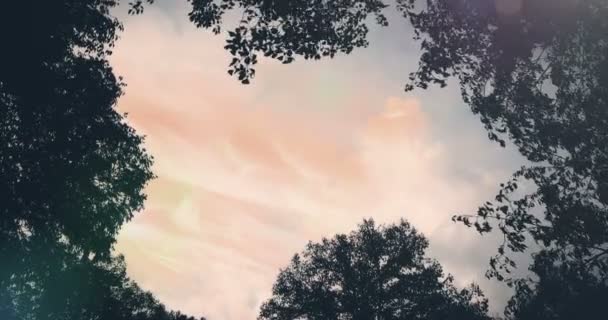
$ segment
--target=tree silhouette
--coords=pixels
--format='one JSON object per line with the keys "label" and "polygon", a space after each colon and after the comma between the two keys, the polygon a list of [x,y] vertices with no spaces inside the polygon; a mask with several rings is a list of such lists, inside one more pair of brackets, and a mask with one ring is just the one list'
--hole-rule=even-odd
{"label": "tree silhouette", "polygon": [[596,320],[605,319],[608,308],[604,300],[608,295],[608,269],[604,269],[597,273],[590,273],[587,265],[571,261],[557,264],[553,253],[544,252],[537,256],[531,270],[537,275],[537,280],[534,284],[528,281],[517,281],[515,286],[516,292],[509,302],[506,312],[507,319],[522,320],[552,320],[583,319]]}
{"label": "tree silhouette", "polygon": [[[317,60],[323,57],[333,57],[339,53],[350,53],[353,49],[369,45],[366,39],[368,31],[367,21],[369,16],[373,16],[378,24],[386,26],[387,20],[381,11],[387,6],[380,0],[353,0],[331,1],[309,0],[189,0],[192,6],[189,18],[198,27],[210,29],[217,34],[221,31],[224,14],[232,9],[242,11],[242,16],[237,27],[229,31],[227,43],[225,47],[233,56],[228,73],[237,77],[243,84],[248,84],[255,75],[254,65],[258,62],[258,54],[278,60],[285,64],[293,62],[296,56]],[[142,12],[142,0],[135,2],[133,12]],[[154,1],[146,0],[150,3]]]}
{"label": "tree silhouette", "polygon": [[[473,226],[481,233],[490,232],[495,225],[505,235],[505,242],[499,249],[499,256],[491,260],[491,275],[501,279],[514,263],[505,253],[509,250],[519,252],[526,250],[526,238],[530,237],[548,250],[557,250],[563,253],[561,260],[585,259],[607,252],[608,239],[608,148],[608,107],[608,44],[605,40],[608,28],[604,18],[608,13],[608,4],[604,1],[557,1],[535,0],[512,3],[505,1],[490,2],[470,0],[452,1],[428,1],[428,7],[420,12],[412,12],[414,5],[405,8],[404,12],[420,35],[423,52],[418,70],[411,75],[412,82],[407,89],[426,88],[429,83],[444,85],[447,78],[453,76],[459,80],[464,99],[480,117],[491,138],[504,145],[506,139],[511,140],[532,164],[521,168],[501,188],[494,201],[481,206],[475,216],[461,216],[456,219]],[[532,181],[537,187],[533,192],[522,190],[518,186],[526,181]],[[544,215],[534,215],[533,207],[542,207]],[[591,261],[598,268],[599,262],[606,259],[605,255]]]}
{"label": "tree silhouette", "polygon": [[142,146],[143,139],[126,123],[125,117],[115,110],[116,101],[122,93],[123,83],[114,74],[107,60],[122,25],[108,11],[118,3],[111,0],[85,1],[5,1],[0,6],[0,33],[7,47],[0,51],[0,190],[2,197],[0,209],[0,319],[194,319],[170,312],[126,277],[123,260],[112,256],[112,250],[119,228],[142,208],[145,199],[144,186],[153,176],[150,170],[151,158]]}
{"label": "tree silhouette", "polygon": [[[43,246],[49,243],[59,243],[68,250],[79,253],[85,259],[95,256],[98,260],[108,256],[119,227],[141,208],[144,200],[143,187],[153,175],[150,171],[151,159],[142,147],[142,137],[126,124],[123,116],[114,109],[117,99],[122,93],[122,85],[113,73],[106,59],[107,51],[112,45],[120,25],[108,12],[114,1],[46,2],[33,8],[21,1],[3,5],[2,30],[12,30],[6,33],[9,42],[15,44],[15,50],[3,50],[0,57],[0,102],[2,106],[0,117],[0,169],[3,178],[0,184],[3,196],[1,234],[4,249],[25,252],[28,247]],[[15,32],[11,22],[29,25]],[[10,263],[19,263],[22,257]]]}
{"label": "tree silhouette", "polygon": [[44,258],[48,265],[43,274],[28,276],[19,275],[12,283],[24,282],[22,286],[12,285],[9,289],[13,297],[12,301],[16,307],[16,313],[19,317],[1,319],[101,319],[124,320],[196,320],[195,318],[167,310],[152,294],[141,289],[131,280],[126,276],[126,268],[123,256],[117,256],[102,262],[90,263],[84,263],[74,256],[72,261],[64,258],[58,260],[51,257]]}
{"label": "tree silhouette", "polygon": [[427,240],[406,222],[402,220],[399,224],[376,227],[373,220],[365,220],[356,230],[347,235],[341,234],[329,239],[324,239],[319,243],[309,243],[303,253],[294,255],[289,266],[281,271],[273,288],[273,297],[262,305],[259,319],[351,319],[355,320],[380,319],[486,319],[487,303],[477,286],[459,291],[453,286],[451,276],[445,276],[440,265],[436,261],[423,257],[428,244]]}
{"label": "tree silhouette", "polygon": [[[485,233],[497,227],[505,236],[488,274],[502,280],[514,265],[507,251],[523,252],[530,237],[543,247],[531,269],[540,277],[535,287],[528,281],[513,281],[519,291],[511,304],[511,314],[523,318],[545,309],[567,318],[571,311],[561,305],[570,299],[575,307],[590,302],[594,293],[604,293],[608,254],[608,79],[607,2],[603,0],[539,0],[515,1],[452,0],[394,0],[394,4],[413,25],[422,50],[418,71],[412,72],[406,90],[446,84],[449,78],[458,79],[464,101],[478,114],[490,137],[504,146],[509,139],[530,162],[503,184],[495,199],[481,206],[476,215],[462,215],[454,218]],[[119,0],[95,0],[87,1],[4,1],[0,6],[0,33],[8,48],[0,51],[0,190],[0,314],[5,317],[63,319],[106,310],[120,310],[123,298],[159,311],[159,305],[132,288],[133,295],[117,296],[119,283],[128,283],[111,252],[118,229],[143,206],[145,183],[152,178],[150,157],[143,148],[141,139],[114,108],[124,86],[106,61],[122,24],[108,12]],[[188,17],[198,26],[219,33],[223,15],[230,10],[242,10],[242,18],[237,27],[229,32],[226,48],[234,57],[228,71],[246,84],[254,77],[258,54],[290,64],[298,55],[310,60],[333,56],[369,45],[366,39],[370,16],[380,25],[388,24],[382,12],[390,2],[378,0],[189,0],[193,8]],[[292,317],[291,310],[309,312],[309,318],[338,314],[357,318],[374,315],[388,319],[402,316],[391,308],[392,300],[371,300],[345,290],[353,286],[377,297],[387,297],[373,285],[383,284],[384,262],[357,265],[343,270],[326,270],[311,261],[347,267],[346,262],[362,263],[358,254],[373,254],[360,246],[365,227],[375,230],[372,223],[366,221],[357,233],[313,245],[284,272],[275,286],[275,296],[262,309],[262,317]],[[434,292],[405,299],[417,306],[429,306],[431,297],[433,318],[457,307],[482,318],[483,304],[473,303],[478,291],[456,292],[449,279],[439,286],[441,271],[437,263],[425,261],[413,266]],[[325,280],[303,277],[314,271],[324,270],[315,277],[355,276],[327,282],[346,286],[328,287]],[[374,231],[387,241],[388,229],[411,230],[404,224]],[[97,290],[106,302],[91,302],[85,290]],[[144,0],[131,1],[131,13],[142,13]],[[520,189],[524,181],[534,182],[535,191]],[[321,259],[324,252],[337,254],[335,259]],[[139,313],[117,311],[115,318]],[[299,294],[310,300],[288,300]],[[542,208],[542,217],[533,213],[534,207]],[[413,276],[393,274],[399,281]],[[158,317],[184,315],[159,312]],[[350,247],[349,255],[337,257]]]}

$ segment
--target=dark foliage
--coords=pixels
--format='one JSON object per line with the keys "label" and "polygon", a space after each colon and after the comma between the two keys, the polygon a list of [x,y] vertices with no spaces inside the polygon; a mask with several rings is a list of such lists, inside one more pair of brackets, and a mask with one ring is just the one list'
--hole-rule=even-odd
{"label": "dark foliage", "polygon": [[5,45],[0,52],[0,208],[0,319],[193,319],[168,311],[148,293],[144,292],[125,276],[123,259],[112,257],[112,249],[119,228],[141,208],[145,199],[143,188],[153,176],[150,170],[151,158],[142,147],[142,140],[115,109],[116,102],[122,91],[123,84],[114,74],[107,59],[121,25],[108,11],[118,3],[112,0],[91,0],[87,1],[3,1],[0,7],[0,34]]}
{"label": "dark foliage", "polygon": [[[450,1],[428,1],[425,10],[413,12],[414,5],[404,5],[404,12],[420,35],[423,53],[418,71],[412,74],[409,89],[416,87],[426,88],[429,83],[445,84],[448,77],[458,77],[464,99],[480,117],[491,138],[503,144],[508,138],[532,164],[516,172],[511,180],[503,184],[495,200],[482,206],[475,216],[460,216],[455,218],[485,234],[496,225],[506,238],[499,250],[499,255],[491,261],[490,275],[502,279],[514,264],[505,252],[509,250],[519,252],[525,250],[528,236],[546,249],[557,252],[555,261],[577,260],[589,263],[594,268],[605,269],[606,256],[596,256],[608,249],[608,188],[608,110],[606,103],[608,96],[608,25],[605,18],[608,14],[608,3],[604,1],[556,1],[534,0],[510,3],[506,1],[491,2],[470,0]],[[534,183],[537,189],[531,192],[518,188],[526,180]],[[542,215],[534,215],[533,207],[540,207]]]}
{"label": "dark foliage", "polygon": [[192,10],[189,15],[191,21],[198,27],[209,28],[215,33],[220,33],[223,15],[230,10],[242,10],[242,16],[237,27],[228,32],[229,37],[225,48],[233,55],[228,73],[237,77],[242,83],[247,84],[255,75],[254,65],[258,62],[258,54],[278,60],[285,64],[293,62],[296,56],[317,60],[323,57],[333,57],[339,53],[349,53],[357,47],[364,47],[368,45],[366,38],[368,31],[366,23],[369,16],[375,17],[376,22],[386,26],[387,21],[381,10],[387,6],[380,0],[342,0],[338,1],[312,0],[188,0],[192,5]]}
{"label": "dark foliage", "polygon": [[[58,243],[86,259],[93,256],[98,260],[108,256],[119,227],[141,208],[144,200],[143,188],[152,175],[150,171],[151,159],[142,148],[142,139],[125,122],[123,116],[114,109],[122,87],[105,58],[121,25],[107,12],[115,3],[111,1],[46,1],[35,6],[19,1],[2,4],[1,28],[4,40],[13,45],[11,49],[0,52],[0,171],[3,178],[0,185],[3,196],[0,234],[5,250],[26,253],[32,247]],[[21,264],[26,257],[19,255],[12,255],[11,264]]]}
{"label": "dark foliage", "polygon": [[608,270],[602,270],[596,274],[590,273],[587,264],[570,261],[566,263],[555,264],[554,253],[544,252],[536,256],[535,262],[531,269],[538,277],[538,281],[534,284],[527,281],[519,281],[515,282],[516,293],[509,303],[506,313],[508,319],[527,320],[564,320],[577,319],[596,320],[605,319],[608,309],[606,302],[608,295]]}
{"label": "dark foliage", "polygon": [[[126,267],[122,256],[114,257],[103,262],[90,262],[84,263],[77,257],[68,258],[64,256],[60,258],[49,255],[43,257],[46,267],[37,274],[26,274],[20,273],[15,276],[8,290],[15,308],[13,312],[18,316],[13,319],[55,319],[68,320],[77,319],[148,320],[196,320],[196,318],[169,311],[150,293],[142,290],[131,280],[126,276]],[[1,319],[12,319],[9,317]]]}
{"label": "dark foliage", "polygon": [[[234,56],[228,72],[247,84],[255,75],[254,67],[260,54],[290,64],[298,55],[308,59],[319,59],[365,47],[370,16],[380,25],[388,23],[381,10],[393,3],[412,24],[423,49],[418,70],[412,73],[406,91],[436,85],[445,86],[450,78],[458,79],[464,100],[480,118],[490,138],[504,146],[510,140],[531,163],[517,171],[501,188],[495,199],[481,206],[476,215],[460,215],[454,219],[485,233],[497,228],[505,236],[488,274],[516,286],[517,292],[509,307],[507,315],[520,319],[573,319],[576,309],[584,309],[589,320],[603,308],[597,297],[605,296],[608,265],[608,43],[608,3],[604,0],[496,0],[396,0],[391,3],[380,0],[189,0],[193,8],[188,18],[198,26],[219,33],[225,13],[235,9],[243,13],[237,27],[229,32],[226,49]],[[142,147],[142,140],[113,108],[124,87],[106,61],[122,25],[108,13],[117,0],[64,1],[4,1],[0,6],[0,33],[7,47],[0,51],[0,159],[0,315],[7,319],[63,319],[84,318],[190,319],[182,315],[169,313],[155,300],[125,277],[121,260],[110,255],[117,231],[143,204],[145,183],[154,176],[150,171],[151,159]],[[263,306],[261,319],[292,319],[303,316],[313,319],[367,319],[371,318],[396,319],[411,316],[433,318],[484,317],[485,305],[477,289],[457,292],[436,262],[422,258],[427,242],[406,224],[377,229],[366,221],[357,232],[310,245],[279,277],[272,298]],[[530,269],[538,276],[534,281],[509,279],[508,273],[515,265],[508,252],[523,252],[530,238],[542,247]],[[145,0],[131,1],[130,14],[142,13]],[[533,182],[535,190],[521,189],[524,182]]]}
{"label": "dark foliage", "polygon": [[304,252],[295,255],[287,268],[282,270],[273,288],[273,296],[262,307],[259,319],[319,319],[385,319],[486,319],[487,303],[477,286],[458,291],[452,284],[452,277],[444,275],[440,265],[435,261],[424,257],[424,252],[428,245],[428,241],[406,222],[395,225],[376,227],[373,220],[362,222],[357,230],[348,235],[340,234],[331,239],[324,239],[319,243],[310,243]]}

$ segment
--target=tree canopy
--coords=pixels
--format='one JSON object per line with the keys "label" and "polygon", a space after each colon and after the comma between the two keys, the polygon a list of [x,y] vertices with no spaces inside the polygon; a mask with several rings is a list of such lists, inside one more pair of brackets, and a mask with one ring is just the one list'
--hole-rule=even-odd
{"label": "tree canopy", "polygon": [[0,102],[2,110],[0,117],[0,171],[3,178],[0,184],[3,196],[1,236],[3,243],[13,243],[2,248],[8,250],[22,250],[26,247],[49,243],[58,243],[80,253],[85,258],[95,255],[98,260],[109,253],[120,226],[142,207],[145,196],[142,189],[153,176],[150,170],[151,158],[143,149],[142,140],[115,109],[116,101],[122,93],[122,83],[114,74],[106,58],[121,24],[107,12],[116,3],[112,1],[74,2],[61,1],[57,2],[45,2],[31,8],[25,2],[12,2],[3,5],[2,28],[5,40],[14,44],[13,49],[0,52]]}
{"label": "tree canopy", "polygon": [[[388,6],[381,0],[344,0],[338,1],[310,0],[187,0],[191,5],[189,19],[198,27],[212,30],[215,34],[219,34],[223,27],[225,14],[230,11],[237,11],[243,14],[234,29],[228,30],[228,37],[225,49],[229,51],[233,57],[229,67],[228,73],[238,78],[242,83],[247,84],[256,76],[254,66],[258,61],[259,55],[278,60],[286,64],[293,62],[297,56],[317,60],[323,57],[333,57],[339,53],[350,53],[356,48],[368,46],[366,37],[369,30],[367,23],[371,15],[379,25],[387,25],[387,19],[381,11]],[[153,4],[154,0],[137,0],[132,2],[131,13],[141,13],[144,9],[144,2]]]}
{"label": "tree canopy", "polygon": [[[527,235],[548,250],[558,250],[565,254],[560,259],[587,259],[605,250],[608,243],[607,184],[608,109],[606,103],[608,96],[608,43],[605,38],[608,28],[604,18],[608,13],[608,4],[604,1],[553,1],[537,0],[508,2],[464,1],[438,1],[427,1],[427,8],[419,12],[413,12],[414,5],[404,11],[419,34],[423,51],[419,68],[411,77],[413,83],[406,89],[425,88],[430,83],[445,84],[448,77],[454,76],[459,80],[464,100],[481,119],[491,138],[503,144],[510,140],[531,163],[516,172],[511,180],[504,183],[494,201],[484,204],[475,216],[459,216],[458,220],[474,225],[480,233],[489,232],[495,225],[505,235],[505,242],[499,249],[499,258],[492,260],[492,275],[502,278],[502,271],[508,271],[513,262],[504,252],[508,250],[520,252],[525,249]],[[519,186],[526,180],[533,182],[537,189],[531,192],[520,190]],[[534,215],[534,207],[542,208],[542,215]],[[604,258],[593,260],[595,264],[602,262]]]}
{"label": "tree canopy", "polygon": [[452,277],[444,274],[438,262],[425,257],[424,252],[428,245],[428,241],[404,220],[395,225],[377,227],[372,220],[366,220],[354,231],[347,235],[341,234],[317,243],[309,243],[303,253],[294,255],[289,266],[281,271],[273,288],[273,295],[261,308],[260,319],[350,319],[354,320],[373,319],[487,319],[487,302],[479,289],[473,285],[469,289],[459,290],[454,286]]}
{"label": "tree canopy", "polygon": [[14,308],[11,315],[2,317],[3,320],[37,320],[42,319],[65,320],[79,319],[102,320],[108,319],[117,320],[198,320],[193,317],[170,311],[149,292],[144,291],[126,275],[126,265],[122,256],[116,256],[103,262],[87,263],[80,262],[78,257],[72,257],[72,261],[65,258],[57,259],[52,256],[45,256],[44,261],[48,266],[34,275],[18,274],[7,289],[11,295]]}
{"label": "tree canopy", "polygon": [[112,250],[120,227],[142,208],[145,197],[143,189],[153,175],[150,169],[152,159],[143,148],[143,139],[126,123],[125,116],[115,110],[116,103],[122,92],[123,84],[110,67],[107,59],[122,24],[108,12],[118,2],[110,0],[87,1],[44,1],[34,4],[27,1],[7,1],[0,4],[0,32],[4,42],[11,45],[0,51],[0,179],[1,202],[0,209],[0,319],[171,319],[185,316],[168,312],[163,306],[126,277],[123,259],[113,256]]}
{"label": "tree canopy", "polygon": [[507,319],[518,320],[557,320],[580,319],[598,320],[605,319],[608,308],[604,298],[608,296],[607,269],[599,270],[600,274],[590,273],[587,264],[569,261],[559,264],[555,263],[556,259],[550,255],[555,253],[546,251],[537,255],[534,263],[531,269],[538,278],[537,283],[531,283],[527,281],[515,281],[515,294],[510,300],[506,310]]}
{"label": "tree canopy", "polygon": [[[508,252],[524,252],[530,239],[542,247],[531,267],[537,282],[510,280],[517,290],[507,314],[518,319],[569,319],[580,308],[601,312],[602,303],[593,297],[606,295],[606,273],[608,269],[608,87],[608,3],[604,0],[495,0],[339,0],[188,0],[192,7],[188,18],[197,26],[220,33],[226,12],[234,10],[243,14],[235,29],[229,30],[225,49],[234,56],[227,72],[247,84],[255,75],[254,66],[261,55],[289,64],[299,56],[308,59],[330,58],[368,45],[367,34],[370,23],[388,24],[384,11],[391,4],[411,23],[422,50],[418,69],[409,75],[406,91],[446,85],[451,78],[458,81],[464,102],[478,115],[489,137],[504,146],[510,141],[530,161],[503,184],[495,198],[482,205],[476,214],[454,217],[483,234],[497,228],[505,237],[487,275],[503,280],[515,265]],[[0,33],[8,47],[0,52],[0,190],[3,197],[0,213],[0,315],[8,319],[70,319],[84,317],[95,319],[191,319],[183,315],[169,312],[149,294],[138,288],[125,274],[123,261],[111,253],[118,229],[143,207],[145,186],[152,177],[150,157],[142,146],[143,140],[114,108],[124,86],[107,61],[122,25],[110,12],[120,1],[6,1],[0,5]],[[262,307],[261,319],[297,318],[398,319],[406,316],[459,319],[485,319],[486,304],[477,288],[457,291],[437,262],[424,258],[427,241],[406,223],[378,228],[369,220],[353,233],[309,245],[279,276],[271,299]],[[130,1],[131,13],[142,13],[144,0]],[[526,181],[534,183],[534,190],[520,188]]]}

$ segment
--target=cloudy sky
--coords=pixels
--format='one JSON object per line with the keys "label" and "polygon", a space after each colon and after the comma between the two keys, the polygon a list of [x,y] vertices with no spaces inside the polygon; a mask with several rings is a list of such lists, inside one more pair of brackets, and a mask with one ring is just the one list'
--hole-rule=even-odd
{"label": "cloudy sky", "polygon": [[118,250],[126,255],[129,274],[171,308],[217,320],[255,319],[261,301],[269,297],[275,276],[307,242],[350,231],[366,216],[386,224],[406,218],[430,239],[429,256],[436,257],[461,285],[476,280],[492,300],[493,311],[501,310],[509,290],[484,278],[483,273],[497,242],[491,237],[481,238],[472,230],[451,222],[454,213],[472,213],[480,203],[493,196],[499,184],[523,163],[514,150],[491,143],[477,118],[463,105],[454,82],[446,88],[404,93],[403,88],[408,72],[415,69],[419,52],[406,23],[394,18],[391,27],[371,30],[369,48],[322,62],[299,61],[287,66],[263,59],[253,84],[245,87],[226,73],[230,58],[223,49],[224,38],[196,28],[187,21],[187,1],[161,2],[147,9],[144,15],[126,18],[125,29],[111,62],[129,85],[119,107],[138,131],[147,136],[146,147],[155,158],[154,170],[158,177],[148,186],[147,208],[121,231]]}

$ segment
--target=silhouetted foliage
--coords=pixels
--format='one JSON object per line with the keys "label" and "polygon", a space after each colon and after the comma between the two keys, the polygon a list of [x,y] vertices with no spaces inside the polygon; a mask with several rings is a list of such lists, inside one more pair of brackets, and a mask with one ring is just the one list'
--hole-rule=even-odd
{"label": "silhouetted foliage", "polygon": [[287,268],[281,271],[273,288],[273,297],[262,305],[259,319],[279,319],[283,320],[298,319],[366,319],[486,319],[487,303],[478,287],[474,286],[460,291],[453,286],[451,276],[445,276],[439,263],[423,256],[428,244],[427,240],[405,221],[395,225],[376,227],[372,220],[366,220],[357,229],[348,235],[340,234],[331,239],[324,239],[319,243],[309,243],[304,252],[295,255]]}
{"label": "silhouetted foliage", "polygon": [[[520,169],[501,188],[495,199],[481,206],[476,215],[454,217],[484,234],[498,227],[505,239],[491,263],[490,275],[502,280],[515,264],[507,253],[525,251],[527,237],[543,246],[531,268],[539,281],[514,280],[517,290],[508,314],[521,319],[531,318],[566,319],[575,308],[601,308],[593,294],[604,294],[608,254],[608,59],[608,3],[604,0],[530,0],[526,1],[446,0],[342,0],[188,0],[193,6],[188,18],[198,26],[219,33],[225,13],[233,9],[243,13],[237,27],[229,32],[226,48],[234,57],[227,72],[247,84],[254,75],[259,54],[290,64],[298,55],[308,59],[320,59],[367,46],[368,24],[372,16],[380,26],[388,23],[382,11],[391,3],[412,23],[422,50],[418,71],[411,73],[407,91],[435,84],[445,86],[450,78],[458,79],[464,101],[479,115],[491,139],[504,145],[511,140],[531,164]],[[4,317],[66,319],[107,311],[116,318],[138,315],[130,306],[141,304],[145,310],[164,310],[154,299],[129,281],[111,253],[117,231],[144,203],[143,187],[151,177],[151,159],[142,147],[142,140],[114,109],[123,86],[106,61],[122,25],[108,13],[118,0],[5,2],[0,5],[0,33],[8,48],[0,51],[0,190],[3,197],[0,213],[0,312]],[[311,245],[280,275],[271,300],[263,307],[261,318],[280,319],[305,315],[310,318],[400,318],[404,314],[442,317],[455,310],[484,318],[485,302],[471,301],[479,298],[479,290],[457,292],[436,263],[422,258],[427,242],[405,223],[376,230],[372,222],[364,222],[359,231]],[[129,12],[137,15],[150,0],[132,0]],[[87,292],[95,292],[107,302],[94,302]],[[519,188],[526,181],[534,182],[535,190]],[[186,317],[159,311],[158,316]],[[156,313],[142,310],[142,319]],[[401,262],[411,271],[401,274]],[[412,296],[412,287],[424,293]],[[405,243],[393,243],[399,235]],[[543,215],[533,214],[537,206]],[[406,285],[415,279],[417,287]]]}
{"label": "silhouetted foliage", "polygon": [[123,86],[106,60],[122,26],[108,11],[118,3],[111,0],[92,0],[88,1],[4,1],[0,6],[0,33],[6,46],[0,52],[0,191],[2,198],[0,208],[0,319],[195,319],[169,312],[148,293],[144,292],[126,277],[122,258],[112,258],[112,250],[119,228],[142,208],[145,197],[142,189],[153,176],[150,170],[151,158],[142,147],[142,140],[114,108]]}
{"label": "silhouetted foliage", "polygon": [[87,258],[95,256],[98,260],[109,253],[119,227],[141,208],[145,197],[142,190],[148,180],[153,176],[150,171],[151,159],[142,148],[142,140],[114,108],[122,86],[106,60],[107,51],[112,45],[121,24],[107,13],[114,1],[61,1],[45,2],[33,7],[21,1],[3,4],[2,28],[5,41],[14,45],[13,49],[0,52],[0,102],[2,110],[0,117],[0,171],[3,178],[0,184],[3,196],[1,237],[5,249],[23,251],[28,247],[57,242]]}
{"label": "silhouetted foliage", "polygon": [[258,62],[258,54],[278,60],[285,64],[293,62],[296,56],[301,56],[307,59],[320,59],[324,57],[333,57],[339,53],[350,53],[354,48],[368,46],[366,36],[368,32],[367,18],[372,15],[378,24],[386,25],[387,21],[381,10],[387,6],[380,0],[350,0],[334,1],[312,0],[188,0],[192,5],[192,10],[189,14],[190,20],[198,27],[211,29],[216,34],[220,32],[224,14],[232,9],[242,11],[242,16],[237,27],[229,31],[226,48],[233,56],[228,73],[237,77],[241,81],[246,84],[256,75],[253,66]]}
{"label": "silhouetted foliage", "polygon": [[[509,138],[532,164],[516,172],[511,180],[503,184],[495,200],[481,207],[476,216],[461,216],[456,219],[475,226],[481,234],[492,230],[494,220],[505,237],[505,242],[499,249],[499,256],[491,260],[492,269],[489,275],[502,278],[514,263],[504,252],[508,250],[519,252],[525,250],[527,234],[550,251],[557,247],[564,254],[559,259],[584,259],[606,251],[608,240],[608,175],[608,110],[606,103],[608,96],[608,43],[605,38],[608,30],[605,18],[608,14],[608,3],[604,1],[556,1],[536,0],[515,2],[455,1],[429,1],[424,11],[416,13],[404,10],[421,37],[423,53],[419,70],[412,75],[413,85],[424,88],[434,82],[444,85],[447,77],[454,76],[459,79],[464,99],[481,118],[492,139],[504,144],[503,138]],[[517,189],[526,180],[534,182],[537,189],[532,191]],[[536,216],[531,209],[538,206],[544,210],[544,217]],[[592,261],[598,268],[605,256]]]}
{"label": "silhouetted foliage", "polygon": [[72,256],[70,260],[64,257],[59,258],[49,255],[42,257],[47,265],[44,270],[39,270],[37,274],[21,274],[16,275],[7,291],[12,297],[12,301],[15,306],[16,319],[60,319],[64,320],[79,319],[145,320],[196,320],[195,318],[169,311],[148,292],[144,291],[126,276],[126,267],[122,256],[114,257],[103,262],[82,262],[78,257]]}
{"label": "silhouetted foliage", "polygon": [[544,252],[536,256],[535,262],[531,269],[538,277],[537,281],[533,284],[527,281],[519,281],[515,282],[516,293],[509,303],[506,314],[508,319],[527,320],[559,320],[582,319],[596,320],[605,319],[608,312],[608,306],[605,301],[608,296],[608,269],[601,270],[597,273],[589,272],[588,265],[570,261],[565,263],[555,264],[555,253]]}

